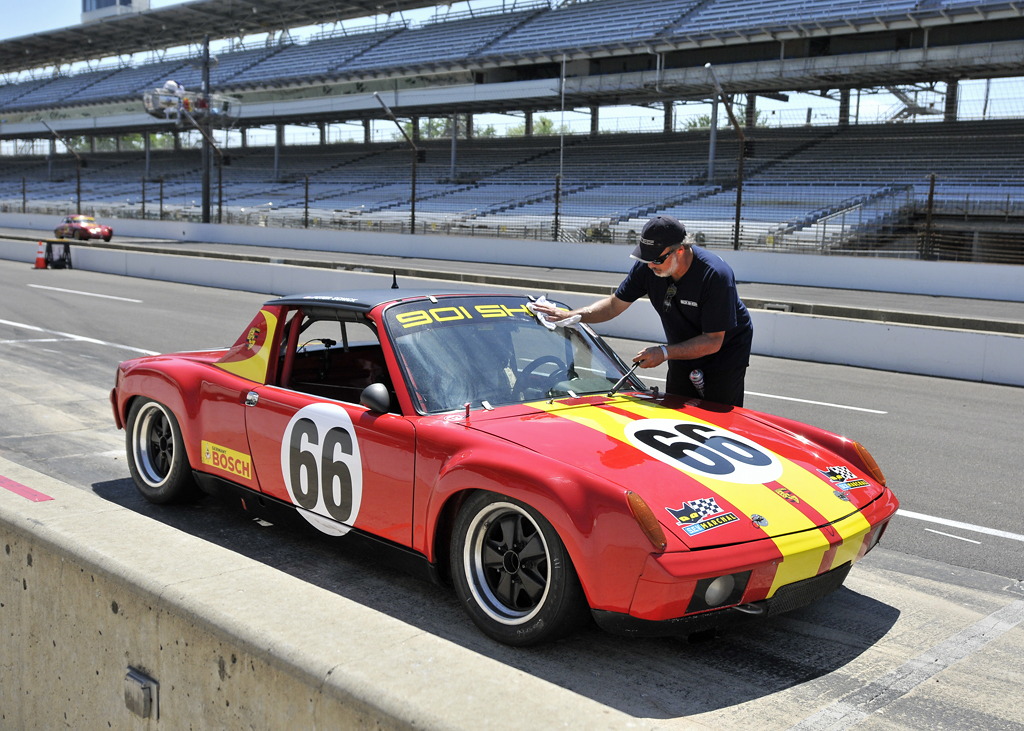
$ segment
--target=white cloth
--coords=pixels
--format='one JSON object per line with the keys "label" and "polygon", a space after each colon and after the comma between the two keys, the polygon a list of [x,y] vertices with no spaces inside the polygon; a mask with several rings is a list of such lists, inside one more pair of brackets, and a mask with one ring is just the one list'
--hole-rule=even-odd
{"label": "white cloth", "polygon": [[526,305],[529,310],[534,313],[539,323],[549,330],[553,330],[557,327],[574,327],[581,319],[581,315],[576,315],[560,320],[550,320],[542,313],[537,310],[535,305],[547,305],[554,306],[543,294],[536,302],[530,302]]}

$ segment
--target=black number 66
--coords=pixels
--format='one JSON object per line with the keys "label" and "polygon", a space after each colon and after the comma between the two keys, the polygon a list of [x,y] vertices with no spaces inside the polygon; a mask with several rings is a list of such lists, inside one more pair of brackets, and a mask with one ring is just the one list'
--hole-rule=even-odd
{"label": "black number 66", "polygon": [[[325,506],[331,517],[340,522],[348,521],[352,508],[352,478],[348,465],[342,460],[334,460],[335,448],[340,446],[342,454],[353,455],[353,446],[351,434],[343,427],[331,427],[324,437],[319,461],[312,449],[302,450],[302,437],[306,438],[308,446],[315,447],[320,439],[316,424],[311,419],[301,418],[295,424],[291,434],[289,453],[289,466],[292,489],[299,506],[311,511],[316,508],[318,501],[318,489],[323,496]],[[339,487],[338,500],[335,500],[335,480]],[[302,480],[304,470],[306,481]]]}

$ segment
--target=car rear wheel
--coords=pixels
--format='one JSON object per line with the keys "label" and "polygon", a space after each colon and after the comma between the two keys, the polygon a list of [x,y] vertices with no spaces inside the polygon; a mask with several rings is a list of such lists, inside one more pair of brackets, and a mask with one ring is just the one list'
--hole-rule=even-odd
{"label": "car rear wheel", "polygon": [[109,242],[111,240],[111,236],[109,234],[108,236],[104,236],[103,239],[105,242]]}
{"label": "car rear wheel", "polygon": [[479,492],[469,498],[459,513],[454,526],[450,550],[451,572],[457,594],[474,623],[491,638],[508,645],[527,646],[561,637],[584,622],[588,609],[584,593],[570,558],[560,538],[548,521],[534,509],[516,500],[495,493]]}
{"label": "car rear wheel", "polygon": [[194,496],[196,491],[179,426],[172,412],[165,405],[149,399],[139,398],[133,403],[128,416],[126,428],[127,455],[130,472],[137,488],[149,502],[163,504],[184,500]]}

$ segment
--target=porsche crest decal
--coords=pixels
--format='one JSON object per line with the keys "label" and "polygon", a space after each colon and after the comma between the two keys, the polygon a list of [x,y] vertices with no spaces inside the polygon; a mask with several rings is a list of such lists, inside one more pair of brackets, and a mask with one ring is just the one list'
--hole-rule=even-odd
{"label": "porsche crest decal", "polygon": [[229,372],[258,383],[265,383],[270,357],[270,347],[278,320],[277,315],[269,308],[263,308],[238,340],[215,365]]}

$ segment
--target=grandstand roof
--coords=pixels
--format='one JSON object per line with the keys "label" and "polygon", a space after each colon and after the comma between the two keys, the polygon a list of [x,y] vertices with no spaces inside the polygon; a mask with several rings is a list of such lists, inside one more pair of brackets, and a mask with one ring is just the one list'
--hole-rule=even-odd
{"label": "grandstand roof", "polygon": [[434,0],[193,0],[153,10],[104,18],[94,22],[19,37],[0,42],[0,74],[24,70],[200,43],[207,32],[214,39],[242,36],[331,22],[435,6]]}

